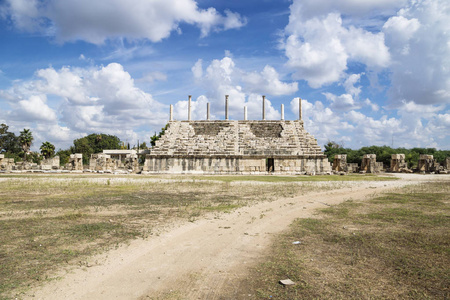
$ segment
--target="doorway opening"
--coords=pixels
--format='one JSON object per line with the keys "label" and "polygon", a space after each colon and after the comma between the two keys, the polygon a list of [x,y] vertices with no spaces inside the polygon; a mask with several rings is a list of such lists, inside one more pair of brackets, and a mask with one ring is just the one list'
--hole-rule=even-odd
{"label": "doorway opening", "polygon": [[274,172],[274,158],[267,158],[266,161],[266,171],[269,172]]}

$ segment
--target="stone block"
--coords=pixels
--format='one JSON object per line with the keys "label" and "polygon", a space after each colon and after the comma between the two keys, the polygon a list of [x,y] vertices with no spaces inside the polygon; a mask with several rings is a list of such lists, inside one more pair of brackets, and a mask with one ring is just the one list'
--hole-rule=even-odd
{"label": "stone block", "polygon": [[417,170],[420,172],[426,172],[424,173],[434,172],[438,170],[439,168],[439,164],[436,163],[434,159],[433,155],[421,154],[419,157],[418,166]]}
{"label": "stone block", "polygon": [[380,172],[380,166],[376,161],[376,154],[364,154],[362,161],[360,173],[362,171],[366,173],[376,173]]}

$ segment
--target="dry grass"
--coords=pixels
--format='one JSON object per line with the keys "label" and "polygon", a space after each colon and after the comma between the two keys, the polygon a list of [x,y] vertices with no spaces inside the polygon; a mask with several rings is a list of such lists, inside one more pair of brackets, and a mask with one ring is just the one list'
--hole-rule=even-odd
{"label": "dry grass", "polygon": [[[240,283],[241,298],[246,299],[249,294],[259,299],[450,299],[450,212],[449,203],[450,185],[448,181],[411,186],[399,191],[368,201],[348,201],[340,205],[324,209],[316,219],[300,219],[293,223],[290,231],[278,237],[270,253],[248,278]],[[278,281],[287,277],[297,283],[293,286],[281,286]],[[293,245],[292,241],[301,241],[301,245]]]}
{"label": "dry grass", "polygon": [[235,183],[228,181],[210,181],[189,177],[184,177],[82,176],[57,175],[49,176],[0,176],[0,299],[9,299],[18,296],[28,288],[47,280],[53,279],[58,269],[75,265],[88,266],[88,256],[116,247],[132,239],[149,237],[160,233],[166,225],[181,220],[194,221],[207,213],[220,214],[259,201],[269,201],[280,196],[289,197],[319,189],[340,188],[338,183],[318,185],[314,183],[294,183],[279,181],[280,184]]}

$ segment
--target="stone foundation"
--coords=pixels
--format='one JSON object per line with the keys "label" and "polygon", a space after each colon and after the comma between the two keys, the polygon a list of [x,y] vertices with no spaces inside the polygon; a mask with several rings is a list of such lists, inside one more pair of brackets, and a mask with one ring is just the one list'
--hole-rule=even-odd
{"label": "stone foundation", "polygon": [[304,130],[302,121],[228,121],[171,121],[163,137],[157,141],[155,146],[147,156],[143,171],[153,173],[236,173],[240,174],[267,173],[279,173],[292,174],[305,173],[309,174],[331,172],[331,166],[312,135]]}
{"label": "stone foundation", "polygon": [[326,157],[319,158],[297,157],[270,158],[262,157],[247,157],[243,156],[235,157],[199,157],[189,157],[155,156],[147,155],[143,171],[149,173],[171,173],[214,174],[259,174],[263,173],[292,174],[312,174],[328,172],[330,171],[329,163]]}

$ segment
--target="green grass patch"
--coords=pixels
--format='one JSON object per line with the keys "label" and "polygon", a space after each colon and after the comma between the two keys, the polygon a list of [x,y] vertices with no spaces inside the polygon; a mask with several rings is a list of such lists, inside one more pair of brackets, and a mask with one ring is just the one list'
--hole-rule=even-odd
{"label": "green grass patch", "polygon": [[350,175],[341,176],[339,175],[324,175],[308,176],[304,175],[294,176],[261,175],[253,176],[242,175],[224,176],[220,175],[208,176],[197,176],[193,178],[196,180],[209,180],[226,182],[245,181],[270,182],[276,183],[279,182],[296,182],[313,181],[311,182],[320,181],[379,181],[394,180],[398,180],[398,178],[389,176],[382,176],[371,174],[352,174]]}
{"label": "green grass patch", "polygon": [[[450,182],[436,182],[407,187],[394,193],[389,193],[371,200],[365,201],[352,200],[320,211],[320,218],[299,219],[292,224],[289,231],[277,237],[272,249],[263,262],[253,269],[247,280],[240,281],[238,288],[256,296],[257,299],[450,299],[450,209],[449,204]],[[297,283],[293,286],[281,286],[278,281],[287,277]],[[301,240],[301,245],[293,245],[292,241]]]}

